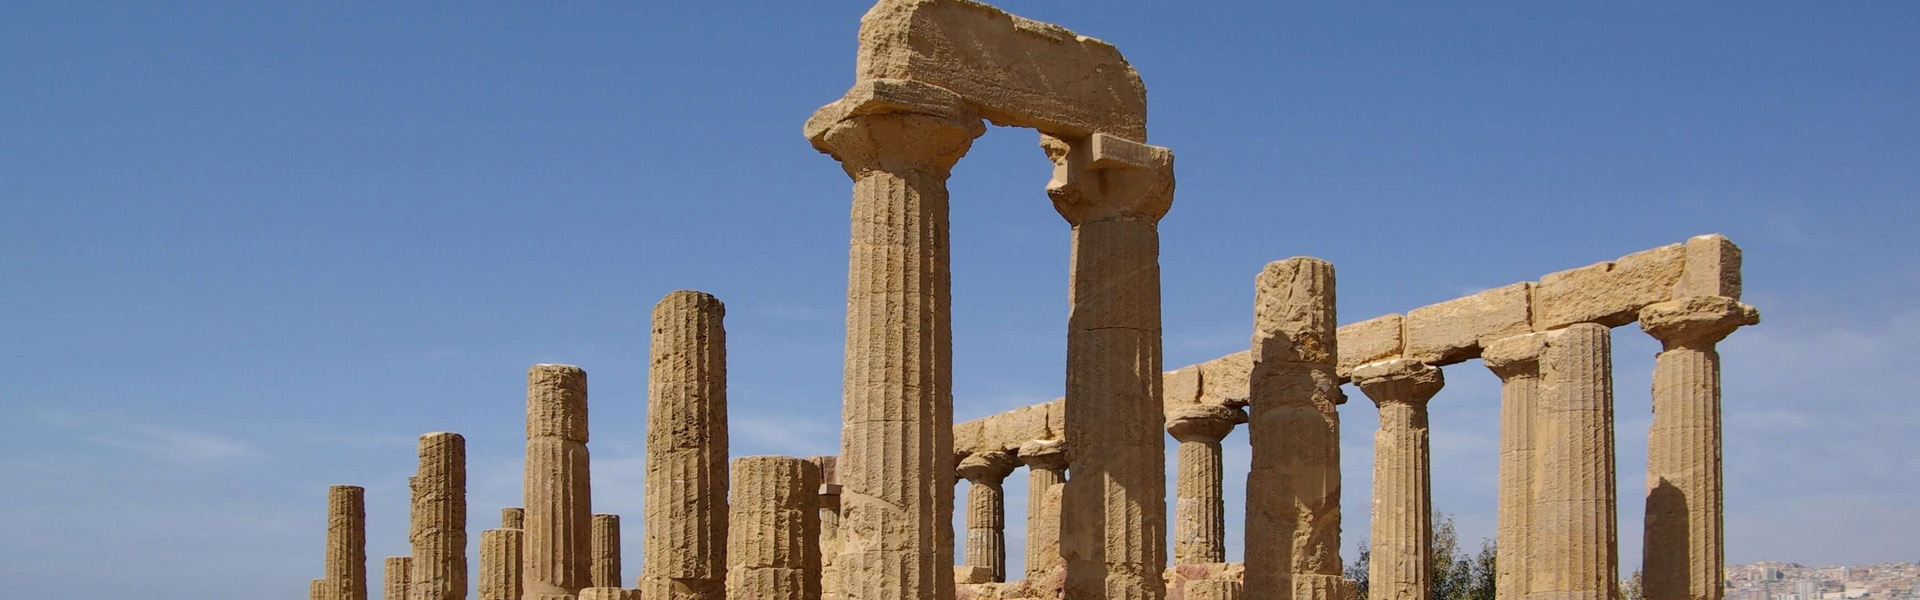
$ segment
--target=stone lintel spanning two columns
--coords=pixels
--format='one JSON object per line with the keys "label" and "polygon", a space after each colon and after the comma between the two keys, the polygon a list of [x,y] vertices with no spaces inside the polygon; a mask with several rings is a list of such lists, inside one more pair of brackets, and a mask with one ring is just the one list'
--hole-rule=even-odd
{"label": "stone lintel spanning two columns", "polygon": [[1248,433],[1252,456],[1247,486],[1245,547],[1247,587],[1260,597],[1284,600],[1334,600],[1350,593],[1340,558],[1341,488],[1338,405],[1345,402],[1336,368],[1338,360],[1335,268],[1328,262],[1307,256],[1270,262],[1256,278],[1254,325],[1247,390],[1251,412]]}
{"label": "stone lintel spanning two columns", "polygon": [[1226,563],[1221,441],[1239,424],[1247,421],[1247,415],[1239,409],[1218,405],[1188,405],[1169,411],[1165,428],[1179,442],[1174,525],[1174,564]]}
{"label": "stone lintel spanning two columns", "polygon": [[1720,576],[1724,568],[1724,486],[1721,461],[1722,439],[1720,362],[1716,344],[1738,328],[1759,323],[1759,311],[1730,297],[1694,296],[1646,306],[1638,314],[1642,329],[1663,343],[1663,351],[1657,354],[1653,385],[1653,419],[1649,439],[1643,566],[1644,591],[1648,600],[1719,600],[1725,595]]}
{"label": "stone lintel spanning two columns", "polygon": [[1426,600],[1432,596],[1431,552],[1431,473],[1427,402],[1445,385],[1441,369],[1411,359],[1395,359],[1357,366],[1353,375],[1358,387],[1376,404],[1380,412],[1380,427],[1375,438],[1370,597],[1386,600]]}
{"label": "stone lintel spanning two columns", "polygon": [[1062,496],[1067,478],[1068,459],[1065,443],[1059,440],[1030,440],[1019,445],[1016,455],[1028,468],[1028,495],[1025,555],[1025,578],[1028,588],[1048,598],[1056,597],[1064,581],[1064,562],[1060,546]]}
{"label": "stone lintel spanning two columns", "polygon": [[1056,167],[1046,190],[1057,211],[1072,225],[1065,415],[1066,443],[1072,448],[1071,473],[1064,489],[1062,549],[1067,569],[1064,596],[1069,599],[1158,600],[1166,594],[1162,573],[1166,565],[1162,365],[1158,221],[1170,209],[1174,191],[1173,154],[1167,149],[1100,133],[1075,140],[1042,135],[1042,146]]}
{"label": "stone lintel spanning two columns", "polygon": [[724,305],[712,295],[681,289],[667,294],[653,309],[648,393],[647,468],[644,545],[645,561],[639,583],[640,595],[651,600],[720,600],[725,597],[727,534],[728,445]]}
{"label": "stone lintel spanning two columns", "polygon": [[1527,598],[1534,600],[1606,600],[1617,596],[1617,525],[1610,331],[1604,324],[1582,323],[1544,333],[1545,345],[1539,358],[1540,379],[1533,421],[1532,507],[1528,514]]}
{"label": "stone lintel spanning two columns", "polygon": [[322,584],[323,600],[367,600],[365,493],[361,486],[335,485],[328,489],[328,522]]}
{"label": "stone lintel spanning two columns", "polygon": [[585,371],[572,365],[539,364],[529,369],[527,391],[526,460],[523,491],[526,504],[521,584],[524,594],[531,597],[573,595],[590,586],[590,511],[587,377]]}
{"label": "stone lintel spanning two columns", "polygon": [[842,596],[850,600],[950,600],[954,595],[952,526],[954,473],[952,425],[951,288],[947,179],[951,169],[986,127],[960,95],[938,86],[908,80],[871,79],[858,82],[845,97],[815,112],[803,129],[815,148],[834,157],[853,180],[842,445],[837,468],[842,487],[841,555],[834,560]]}
{"label": "stone lintel spanning two columns", "polygon": [[464,438],[457,433],[435,432],[419,437],[418,470],[410,480],[412,494],[410,528],[412,550],[411,571],[407,579],[409,600],[465,600],[468,589],[466,518],[466,455]]}
{"label": "stone lintel spanning two columns", "polygon": [[1012,455],[1001,450],[972,453],[961,460],[956,470],[958,476],[969,480],[965,566],[971,567],[984,574],[985,581],[965,581],[961,583],[1007,582],[1005,543],[1005,517],[1003,481],[1021,463]]}
{"label": "stone lintel spanning two columns", "polygon": [[820,599],[818,495],[822,477],[818,466],[804,459],[780,456],[752,456],[733,460],[728,541],[728,568],[726,582],[728,598],[762,600],[816,600]]}
{"label": "stone lintel spanning two columns", "polygon": [[1534,465],[1534,420],[1540,386],[1540,358],[1546,347],[1547,333],[1534,333],[1500,339],[1487,344],[1482,353],[1482,361],[1502,382],[1500,413],[1496,547],[1497,551],[1496,593],[1498,600],[1522,600],[1527,594],[1528,574],[1527,567],[1531,553]]}

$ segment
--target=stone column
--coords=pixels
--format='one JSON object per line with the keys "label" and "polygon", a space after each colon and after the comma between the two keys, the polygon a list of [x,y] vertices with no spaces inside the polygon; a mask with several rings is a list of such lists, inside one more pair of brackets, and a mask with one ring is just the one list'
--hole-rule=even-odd
{"label": "stone column", "polygon": [[1167,414],[1166,430],[1179,442],[1174,525],[1174,565],[1225,563],[1225,531],[1222,489],[1222,450],[1220,442],[1237,424],[1246,422],[1246,415],[1236,408],[1210,404],[1180,406]]}
{"label": "stone column", "polygon": [[816,600],[820,599],[818,540],[819,531],[818,510],[819,469],[804,459],[776,456],[752,456],[733,461],[730,527],[727,543],[729,563],[726,581],[728,598],[740,600]]}
{"label": "stone column", "polygon": [[328,523],[323,579],[326,593],[331,600],[367,600],[366,552],[364,487],[337,484],[328,489]]}
{"label": "stone column", "polygon": [[328,589],[328,585],[326,579],[311,579],[309,586],[309,600],[329,600],[330,593]]}
{"label": "stone column", "polygon": [[1058,440],[1033,440],[1021,444],[1016,455],[1027,467],[1029,472],[1025,556],[1025,577],[1029,587],[1047,593],[1044,597],[1052,597],[1058,586],[1046,583],[1063,576],[1064,562],[1060,549],[1060,530],[1062,514],[1062,495],[1067,473],[1068,462],[1065,444]]}
{"label": "stone column", "polygon": [[1183,600],[1240,600],[1243,592],[1243,586],[1241,582],[1229,579],[1200,579],[1187,582],[1185,586]]}
{"label": "stone column", "polygon": [[1644,590],[1647,600],[1719,600],[1723,598],[1724,538],[1720,359],[1715,345],[1739,327],[1759,323],[1758,311],[1729,297],[1696,296],[1646,306],[1638,315],[1642,329],[1662,342],[1663,351],[1657,355],[1653,383],[1653,421],[1649,437],[1648,470],[1643,555]]}
{"label": "stone column", "polygon": [[1339,387],[1343,379],[1335,374],[1337,313],[1335,269],[1329,262],[1309,257],[1296,257],[1269,263],[1256,278],[1249,390],[1250,417],[1248,432],[1251,456],[1247,485],[1245,533],[1246,584],[1258,597],[1282,600],[1332,600],[1345,595],[1347,586],[1340,557],[1341,523],[1340,421],[1336,408],[1346,400]]}
{"label": "stone column", "polygon": [[843,595],[850,600],[945,600],[953,598],[953,485],[951,318],[947,179],[951,168],[985,129],[978,116],[953,92],[917,81],[876,79],[859,82],[844,98],[816,112],[804,128],[816,148],[835,157],[854,181],[844,377],[842,450],[838,466],[842,495],[841,555],[835,560]]}
{"label": "stone column", "polygon": [[836,456],[813,456],[808,459],[821,471],[821,483],[819,497],[819,515],[821,524],[819,540],[819,550],[821,558],[820,582],[822,587],[821,596],[824,600],[836,600],[840,597],[839,582],[833,562],[839,551],[838,530],[841,512],[840,506],[842,490],[836,475]]}
{"label": "stone column", "polygon": [[1430,456],[1427,403],[1445,383],[1439,368],[1409,359],[1395,359],[1357,366],[1352,375],[1358,386],[1380,410],[1380,427],[1375,437],[1374,478],[1369,598],[1385,600],[1428,600],[1432,591],[1432,553]]}
{"label": "stone column", "polygon": [[388,557],[384,559],[383,588],[383,600],[408,600],[409,579],[412,568],[412,557]]}
{"label": "stone column", "polygon": [[653,308],[650,358],[644,553],[645,557],[639,588],[647,600],[722,600],[725,592],[727,528],[728,450],[724,305],[712,295],[683,289],[668,294]]}
{"label": "stone column", "polygon": [[457,433],[437,432],[423,435],[419,440],[419,466],[412,483],[413,497],[411,516],[412,571],[408,579],[410,600],[465,600],[468,589],[466,518],[466,456],[464,438]]}
{"label": "stone column", "polygon": [[501,528],[506,529],[524,529],[524,509],[517,507],[502,508],[501,515]]}
{"label": "stone column", "polygon": [[586,372],[571,365],[542,364],[533,366],[528,373],[527,436],[524,480],[525,524],[522,587],[529,597],[571,595],[590,585],[590,506],[588,434],[588,389]]}
{"label": "stone column", "polygon": [[519,529],[494,529],[481,532],[480,547],[480,582],[478,588],[479,600],[521,600],[523,591],[522,581],[524,532]]}
{"label": "stone column", "polygon": [[620,523],[618,515],[606,514],[595,514],[591,516],[590,537],[590,581],[592,587],[617,588],[622,586]]}
{"label": "stone column", "polygon": [[1527,594],[1529,560],[1531,550],[1534,471],[1534,422],[1540,383],[1540,357],[1546,346],[1546,333],[1535,333],[1501,339],[1487,344],[1482,353],[1483,363],[1502,380],[1496,551],[1497,555],[1496,595],[1499,600],[1522,600]]}
{"label": "stone column", "polygon": [[1548,333],[1540,361],[1541,381],[1534,418],[1534,503],[1531,512],[1528,598],[1539,600],[1607,600],[1617,596],[1617,515],[1609,329],[1599,324],[1582,323]]}
{"label": "stone column", "polygon": [[1158,221],[1171,207],[1174,185],[1171,151],[1101,133],[1085,138],[1068,140],[1042,135],[1042,146],[1056,166],[1047,190],[1057,211],[1072,225],[1065,410],[1066,443],[1072,448],[1071,477],[1064,489],[1063,553],[1067,568],[1065,596],[1070,599],[1158,600],[1165,595],[1166,539],[1163,409]]}
{"label": "stone column", "polygon": [[989,574],[989,582],[1007,582],[1004,527],[1005,523],[1003,481],[1020,464],[1013,456],[1001,451],[986,451],[969,455],[959,463],[957,474],[970,482],[967,511],[966,566],[982,569]]}

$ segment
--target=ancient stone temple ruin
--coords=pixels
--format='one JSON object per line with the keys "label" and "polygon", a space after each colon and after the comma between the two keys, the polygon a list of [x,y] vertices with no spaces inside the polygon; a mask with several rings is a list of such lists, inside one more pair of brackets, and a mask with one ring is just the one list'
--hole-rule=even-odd
{"label": "ancient stone temple ruin", "polygon": [[[1173,153],[1147,143],[1145,85],[1114,45],[966,0],[881,0],[861,20],[854,86],[808,119],[803,130],[853,181],[841,454],[822,457],[728,457],[724,306],[708,293],[673,291],[654,307],[649,376],[643,568],[630,583],[620,573],[620,519],[591,512],[587,372],[568,365],[534,365],[528,373],[524,506],[503,509],[500,526],[479,535],[477,573],[469,574],[464,437],[450,432],[423,435],[411,488],[411,555],[384,560],[386,600],[465,600],[472,574],[481,600],[674,600],[1229,599],[1342,600],[1357,592],[1343,575],[1339,422],[1350,391],[1365,395],[1379,415],[1373,468],[1370,593],[1373,599],[1430,599],[1431,458],[1427,404],[1445,384],[1444,367],[1478,359],[1503,382],[1499,403],[1498,594],[1509,600],[1609,600],[1619,591],[1610,329],[1633,323],[1662,343],[1649,398],[1654,412],[1644,497],[1645,594],[1650,600],[1718,600],[1724,554],[1718,341],[1759,316],[1740,300],[1740,250],[1723,236],[1706,235],[1432,305],[1339,325],[1334,265],[1311,257],[1276,260],[1254,276],[1250,348],[1203,363],[1162,371],[1158,220],[1173,206]],[[1044,192],[1072,230],[1064,398],[961,423],[953,419],[947,176],[988,124],[1036,129],[1053,174]],[[311,600],[367,600],[363,489],[330,488],[324,574],[310,585]],[[1226,563],[1223,473],[1222,446],[1244,424],[1249,448],[1243,563]],[[1004,481],[1025,467],[1028,480],[1025,572],[1007,570]],[[1178,457],[1174,499],[1165,498],[1169,438]],[[969,482],[962,509],[954,493],[961,478]],[[967,517],[963,535],[951,525],[956,509]]]}

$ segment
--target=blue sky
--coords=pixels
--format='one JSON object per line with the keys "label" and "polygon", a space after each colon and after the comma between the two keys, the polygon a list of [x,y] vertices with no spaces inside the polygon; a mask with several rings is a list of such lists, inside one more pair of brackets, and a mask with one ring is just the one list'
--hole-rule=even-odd
{"label": "blue sky", "polygon": [[[626,577],[638,575],[648,311],[667,290],[700,288],[727,302],[734,455],[831,453],[837,447],[849,181],[799,135],[802,120],[850,86],[859,2],[483,6],[351,3],[112,3],[11,6],[0,24],[0,448],[0,575],[20,597],[120,593],[131,580],[156,600],[257,595],[297,598],[320,569],[325,485],[348,482],[368,487],[371,560],[406,553],[404,484],[418,433],[453,429],[470,439],[472,529],[494,527],[498,507],[518,504],[525,368],[540,361],[580,364],[591,376],[596,511],[626,513]],[[1920,358],[1920,168],[1920,7],[1900,2],[1428,6],[1363,2],[1328,6],[1007,1],[1004,8],[1116,43],[1148,83],[1151,141],[1178,154],[1178,195],[1162,226],[1167,368],[1247,348],[1253,275],[1270,259],[1312,254],[1336,263],[1343,322],[1399,311],[1714,231],[1745,247],[1747,294],[1766,322],[1725,342],[1728,558],[1828,564],[1920,559]],[[956,417],[966,420],[1061,394],[1068,230],[1042,193],[1049,169],[1030,130],[990,130],[951,179]],[[1476,363],[1462,364],[1432,406],[1435,502],[1471,541],[1493,535],[1497,381]],[[1652,341],[1632,327],[1615,330],[1623,570],[1637,566]],[[1347,543],[1365,537],[1373,407],[1357,395],[1344,414]],[[1242,432],[1228,438],[1229,526],[1237,532],[1247,455]]]}

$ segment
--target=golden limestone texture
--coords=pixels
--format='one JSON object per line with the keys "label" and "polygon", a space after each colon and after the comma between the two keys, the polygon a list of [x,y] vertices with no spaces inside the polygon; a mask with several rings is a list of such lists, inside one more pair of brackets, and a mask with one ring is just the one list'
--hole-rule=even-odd
{"label": "golden limestone texture", "polygon": [[1483,362],[1502,382],[1499,437],[1497,529],[1496,536],[1497,559],[1496,592],[1498,600],[1521,600],[1527,595],[1528,575],[1527,566],[1531,551],[1531,515],[1533,507],[1534,452],[1533,425],[1540,385],[1540,358],[1546,347],[1547,333],[1535,333],[1500,339],[1487,345],[1482,355]]}
{"label": "golden limestone texture", "polygon": [[584,370],[570,365],[542,364],[530,368],[527,381],[526,460],[524,478],[525,515],[522,583],[525,595],[571,595],[591,585],[589,574],[590,491],[589,480],[587,378]]}
{"label": "golden limestone texture", "polygon": [[464,438],[457,433],[437,432],[423,435],[419,440],[419,466],[411,485],[413,499],[411,513],[412,572],[408,578],[409,600],[465,600],[468,589],[466,518],[466,455]]}
{"label": "golden limestone texture", "polygon": [[1032,440],[1019,445],[1017,456],[1027,467],[1029,472],[1025,566],[1025,579],[1029,586],[1043,593],[1043,597],[1053,597],[1058,591],[1058,584],[1047,585],[1064,579],[1064,561],[1060,549],[1060,530],[1063,493],[1068,463],[1064,443],[1058,440]]}
{"label": "golden limestone texture", "polygon": [[733,464],[726,586],[728,598],[764,600],[816,600],[820,597],[818,492],[821,481],[819,467],[804,459],[775,456],[755,456],[736,459]]}
{"label": "golden limestone texture", "polygon": [[1005,526],[1003,481],[1020,464],[1011,454],[1000,451],[988,451],[971,454],[959,463],[957,474],[970,482],[966,515],[967,529],[965,564],[985,571],[987,582],[1007,582],[1004,530]]}
{"label": "golden limestone texture", "polygon": [[953,449],[950,267],[947,180],[951,168],[985,129],[978,116],[952,91],[909,80],[873,79],[859,82],[844,98],[817,111],[804,129],[816,148],[835,157],[853,181],[841,451],[837,471],[842,487],[841,554],[834,560],[842,596],[850,600],[946,600],[953,597]]}
{"label": "golden limestone texture", "polygon": [[1057,211],[1073,226],[1069,294],[1065,423],[1071,460],[1064,495],[1062,550],[1067,566],[1065,597],[1070,599],[1159,600],[1165,593],[1161,572],[1166,565],[1163,408],[1158,220],[1171,208],[1174,185],[1172,153],[1166,149],[1101,133],[1070,141],[1043,135],[1042,146],[1056,167],[1046,190]]}
{"label": "golden limestone texture", "polygon": [[819,507],[820,529],[819,544],[821,560],[821,597],[825,600],[837,600],[839,596],[839,584],[833,562],[839,551],[838,533],[841,510],[840,504],[841,490],[836,474],[837,456],[813,456],[808,459],[821,471],[821,484],[819,494]]}
{"label": "golden limestone texture", "polygon": [[1331,264],[1315,258],[1299,257],[1269,263],[1256,278],[1250,374],[1245,385],[1251,410],[1248,437],[1252,450],[1246,502],[1246,582],[1257,598],[1327,600],[1344,585],[1339,554],[1341,483],[1339,468],[1339,418],[1335,407],[1344,402],[1337,370],[1335,271]]}
{"label": "golden limestone texture", "polygon": [[494,529],[481,532],[478,595],[480,600],[520,600],[523,592],[522,580],[524,532],[519,529]]}
{"label": "golden limestone texture", "polygon": [[501,510],[501,529],[524,529],[524,509],[519,507],[508,507]]}
{"label": "golden limestone texture", "polygon": [[323,598],[327,600],[366,600],[368,595],[365,550],[366,542],[365,493],[363,488],[357,486],[337,485],[329,488],[325,561],[321,583]]}
{"label": "golden limestone texture", "polygon": [[1241,600],[1243,589],[1242,582],[1229,579],[1199,579],[1186,582],[1183,600]]}
{"label": "golden limestone texture", "polygon": [[1376,404],[1380,412],[1380,427],[1375,436],[1374,482],[1369,598],[1388,600],[1427,600],[1432,594],[1431,472],[1427,404],[1445,383],[1439,368],[1408,359],[1396,359],[1359,366],[1353,371],[1357,386]]}
{"label": "golden limestone texture", "polygon": [[710,294],[683,290],[669,293],[653,308],[649,378],[644,560],[639,589],[648,600],[720,600],[724,597],[727,556],[727,462],[726,353],[723,304]]}
{"label": "golden limestone texture", "polygon": [[409,593],[409,579],[412,568],[412,557],[387,557],[384,561],[383,600],[407,600]]}
{"label": "golden limestone texture", "polygon": [[1166,424],[1167,432],[1179,442],[1177,467],[1174,524],[1174,564],[1225,563],[1225,536],[1224,503],[1222,495],[1222,454],[1221,441],[1238,424],[1247,420],[1241,409],[1215,405],[1186,405],[1168,412]]}
{"label": "golden limestone texture", "polygon": [[1645,595],[1650,600],[1718,600],[1723,597],[1724,546],[1720,359],[1716,349],[1718,342],[1739,327],[1757,324],[1760,318],[1756,309],[1724,296],[1696,296],[1649,305],[1638,313],[1643,330],[1662,342],[1663,350],[1657,355],[1652,390],[1654,416],[1649,438],[1643,565]]}
{"label": "golden limestone texture", "polygon": [[1618,595],[1617,539],[1613,411],[1610,336],[1607,326],[1584,322],[1548,333],[1539,362],[1541,379],[1532,429],[1534,434],[1533,507],[1530,513],[1527,597],[1534,600],[1608,600]]}
{"label": "golden limestone texture", "polygon": [[590,541],[590,581],[592,587],[606,587],[617,588],[621,587],[621,564],[620,523],[618,515],[606,514],[593,514],[591,518]]}

